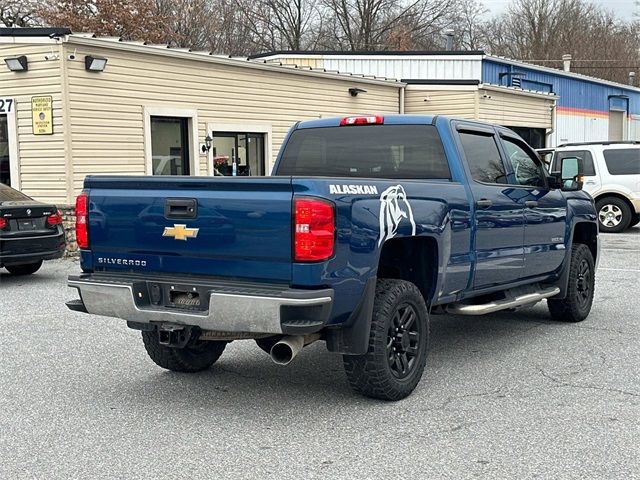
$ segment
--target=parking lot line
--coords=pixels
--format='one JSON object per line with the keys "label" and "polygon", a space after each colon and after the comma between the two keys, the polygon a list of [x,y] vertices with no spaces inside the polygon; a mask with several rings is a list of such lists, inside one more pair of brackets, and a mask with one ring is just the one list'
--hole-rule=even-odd
{"label": "parking lot line", "polygon": [[640,273],[640,270],[636,269],[630,269],[618,268],[598,267],[598,270],[613,271],[633,272],[637,272]]}

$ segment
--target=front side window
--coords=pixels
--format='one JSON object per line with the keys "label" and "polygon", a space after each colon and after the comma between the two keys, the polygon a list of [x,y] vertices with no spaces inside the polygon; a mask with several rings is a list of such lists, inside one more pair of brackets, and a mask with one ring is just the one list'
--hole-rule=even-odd
{"label": "front side window", "polygon": [[577,150],[573,151],[559,151],[555,153],[552,172],[561,172],[561,161],[565,158],[579,158],[583,160],[583,174],[586,176],[596,176],[592,154],[587,150]]}
{"label": "front side window", "polygon": [[603,152],[607,169],[611,175],[635,175],[640,174],[640,148],[632,148],[624,149],[608,149]]}
{"label": "front side window", "polygon": [[450,171],[439,134],[433,125],[371,125],[369,126],[348,126],[300,129],[293,132],[282,155],[278,169],[277,175],[288,175],[404,179],[450,179]]}
{"label": "front side window", "polygon": [[535,160],[533,155],[531,154],[515,141],[507,138],[503,138],[503,143],[508,160],[514,173],[515,185],[542,187],[547,187],[542,169],[539,163]]}
{"label": "front side window", "polygon": [[188,118],[164,117],[151,116],[151,143],[153,175],[190,175],[189,160],[188,125]]}
{"label": "front side window", "polygon": [[460,137],[465,155],[471,172],[472,178],[477,181],[485,183],[500,184],[507,184],[506,172],[493,134],[485,134],[478,132],[461,132]]}

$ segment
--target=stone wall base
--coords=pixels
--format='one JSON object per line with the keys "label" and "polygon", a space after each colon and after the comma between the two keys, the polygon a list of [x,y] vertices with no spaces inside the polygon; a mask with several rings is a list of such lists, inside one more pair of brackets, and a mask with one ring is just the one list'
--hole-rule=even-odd
{"label": "stone wall base", "polygon": [[78,257],[79,253],[76,240],[75,225],[75,206],[65,205],[58,205],[58,209],[61,211],[63,220],[63,226],[65,233],[66,241],[66,245],[65,257]]}

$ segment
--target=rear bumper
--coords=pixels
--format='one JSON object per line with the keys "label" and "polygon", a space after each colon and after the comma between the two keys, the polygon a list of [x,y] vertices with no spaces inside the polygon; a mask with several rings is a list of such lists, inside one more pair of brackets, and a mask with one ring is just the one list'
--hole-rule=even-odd
{"label": "rear bumper", "polygon": [[46,236],[4,238],[0,239],[0,266],[30,263],[42,260],[49,260],[63,257],[65,249],[65,242],[64,233],[62,232]]}
{"label": "rear bumper", "polygon": [[[136,278],[128,279],[101,274],[84,274],[69,277],[68,286],[78,288],[82,302],[74,301],[66,303],[70,309],[145,324],[172,324],[199,327],[204,330],[223,332],[267,334],[305,334],[319,331],[328,321],[333,301],[333,289],[307,290],[268,286],[262,284],[207,282],[186,278],[179,279],[155,278]],[[154,285],[158,285],[160,290],[167,292],[175,287],[181,289],[188,288],[198,292],[206,308],[200,310],[170,306],[161,301],[153,305],[150,295]]]}

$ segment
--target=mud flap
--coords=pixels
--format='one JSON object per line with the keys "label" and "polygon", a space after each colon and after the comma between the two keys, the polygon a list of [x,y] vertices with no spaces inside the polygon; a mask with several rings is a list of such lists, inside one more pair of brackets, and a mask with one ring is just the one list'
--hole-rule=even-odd
{"label": "mud flap", "polygon": [[366,353],[368,348],[377,278],[372,276],[367,282],[365,286],[364,293],[358,305],[347,322],[343,326],[333,329],[326,330],[326,339],[327,349],[332,352],[350,355],[362,355]]}

